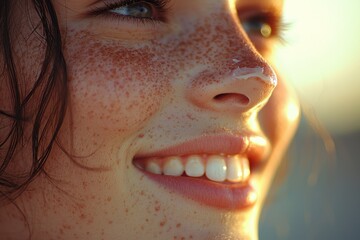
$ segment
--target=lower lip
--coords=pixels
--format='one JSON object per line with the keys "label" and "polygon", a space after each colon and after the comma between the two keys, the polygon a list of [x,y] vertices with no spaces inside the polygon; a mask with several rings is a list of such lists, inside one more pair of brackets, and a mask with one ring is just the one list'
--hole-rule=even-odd
{"label": "lower lip", "polygon": [[257,194],[254,188],[248,183],[236,184],[238,183],[219,183],[210,181],[202,178],[180,177],[152,174],[153,173],[144,172],[145,175],[162,186],[172,191],[176,191],[184,197],[195,201],[201,204],[221,209],[232,210],[243,210],[252,206],[256,203],[257,198]]}

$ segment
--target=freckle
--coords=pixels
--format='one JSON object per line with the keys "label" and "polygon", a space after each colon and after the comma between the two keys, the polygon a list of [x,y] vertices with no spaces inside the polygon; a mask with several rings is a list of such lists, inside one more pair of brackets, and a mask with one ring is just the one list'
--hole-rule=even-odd
{"label": "freckle", "polygon": [[71,229],[71,225],[64,224],[63,227],[65,229]]}
{"label": "freckle", "polygon": [[112,224],[114,222],[110,220],[110,221],[107,222],[110,224]]}
{"label": "freckle", "polygon": [[181,226],[181,224],[179,223],[175,226],[178,228],[182,227]]}
{"label": "freckle", "polygon": [[155,207],[154,208],[156,212],[159,212],[161,208],[159,203],[157,200],[155,203]]}
{"label": "freckle", "polygon": [[160,222],[160,226],[162,227],[166,224],[166,220],[164,220]]}
{"label": "freckle", "polygon": [[106,200],[109,202],[111,202],[112,198],[109,196]]}

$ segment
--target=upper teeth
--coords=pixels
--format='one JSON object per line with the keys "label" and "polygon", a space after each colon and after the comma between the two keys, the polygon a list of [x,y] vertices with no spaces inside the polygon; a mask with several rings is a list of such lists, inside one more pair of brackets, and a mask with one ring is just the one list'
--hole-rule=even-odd
{"label": "upper teeth", "polygon": [[233,182],[244,182],[249,178],[250,172],[249,161],[246,157],[238,155],[227,156],[221,155],[202,156],[198,155],[189,155],[191,156],[181,157],[175,156],[164,158],[155,158],[149,159],[139,164],[141,168],[145,168],[146,171],[156,174],[162,174],[172,176],[180,176],[184,174],[191,177],[201,177],[205,175],[209,180],[220,182],[228,181]]}

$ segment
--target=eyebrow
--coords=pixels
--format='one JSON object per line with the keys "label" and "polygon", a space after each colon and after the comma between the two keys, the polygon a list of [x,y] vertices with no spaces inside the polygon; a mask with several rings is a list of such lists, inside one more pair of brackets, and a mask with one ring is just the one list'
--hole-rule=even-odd
{"label": "eyebrow", "polygon": [[[92,3],[90,3],[86,6],[89,7],[96,4],[100,2],[103,2],[105,0],[93,0]],[[119,2],[121,2],[120,0]]]}
{"label": "eyebrow", "polygon": [[86,6],[89,7],[98,3],[104,0],[94,0],[96,1],[92,1],[92,3],[90,3]]}

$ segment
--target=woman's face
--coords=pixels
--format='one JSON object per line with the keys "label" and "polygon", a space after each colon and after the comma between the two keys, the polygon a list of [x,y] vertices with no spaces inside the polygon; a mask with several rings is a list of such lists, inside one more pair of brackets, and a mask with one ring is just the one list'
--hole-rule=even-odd
{"label": "woman's face", "polygon": [[[18,200],[27,215],[35,239],[256,239],[258,218],[271,180],[297,125],[297,102],[286,84],[276,76],[269,64],[272,46],[276,41],[281,10],[281,0],[171,0],[167,1],[149,0],[138,1],[110,0],[103,1],[87,0],[55,0],[55,5],[62,33],[69,78],[69,105],[65,122],[59,135],[59,146],[55,146],[44,168],[50,177],[39,176]],[[27,55],[20,62],[29,75],[37,73],[32,70],[34,59],[39,57],[37,45],[41,40],[35,33],[29,37],[26,51],[20,45],[17,51]],[[23,16],[24,32],[29,32],[30,24],[27,16]]]}

